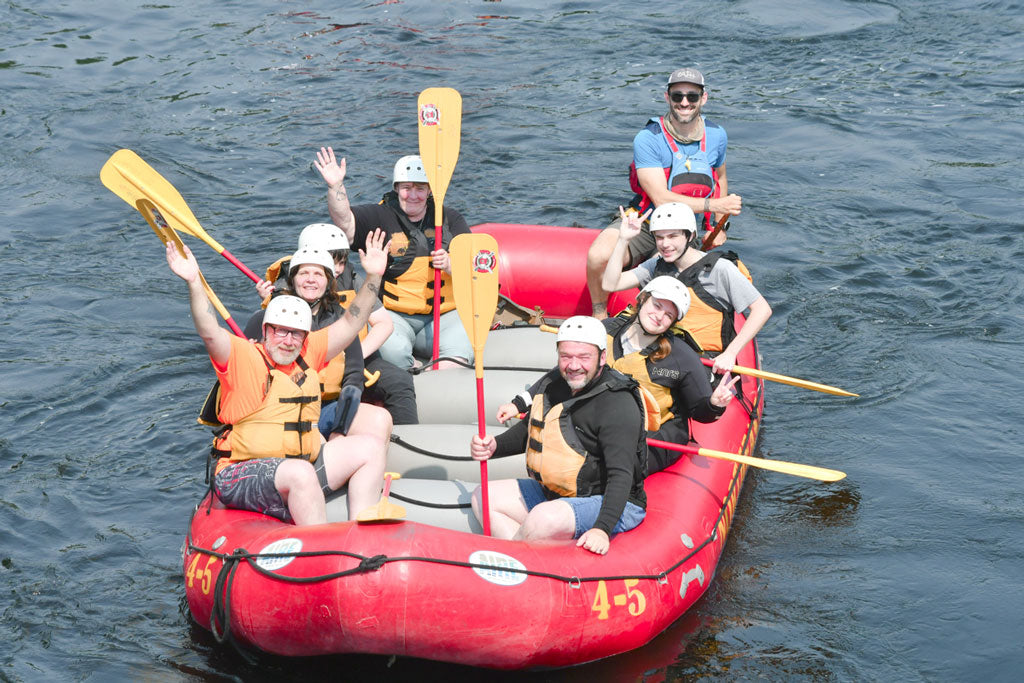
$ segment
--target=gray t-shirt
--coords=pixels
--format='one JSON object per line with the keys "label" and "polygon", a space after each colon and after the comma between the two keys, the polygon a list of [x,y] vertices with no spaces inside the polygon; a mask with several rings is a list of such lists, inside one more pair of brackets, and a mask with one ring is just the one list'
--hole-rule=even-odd
{"label": "gray t-shirt", "polygon": [[[762,296],[759,292],[731,261],[725,258],[720,258],[709,272],[702,270],[697,279],[710,295],[721,301],[726,302],[736,311],[745,313],[752,303]],[[638,279],[638,285],[641,289],[653,279],[655,266],[660,257],[654,256],[628,272]]]}

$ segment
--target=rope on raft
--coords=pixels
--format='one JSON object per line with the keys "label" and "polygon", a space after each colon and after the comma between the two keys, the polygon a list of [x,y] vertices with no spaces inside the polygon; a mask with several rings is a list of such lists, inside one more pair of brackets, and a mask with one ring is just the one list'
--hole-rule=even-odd
{"label": "rope on raft", "polygon": [[[449,361],[460,366],[472,369],[476,368],[474,364],[457,357],[438,357],[426,361],[419,367],[408,368],[407,370],[410,374],[417,375],[429,370],[436,363],[443,361]],[[519,366],[484,366],[483,370],[500,371],[518,371],[544,373],[550,370],[550,367],[544,368],[530,368]]]}
{"label": "rope on raft", "polygon": [[[294,584],[311,584],[379,570],[387,564],[399,562],[420,562],[467,568],[516,573],[559,581],[577,589],[584,583],[630,579],[656,581],[660,586],[667,583],[669,574],[678,569],[708,545],[718,539],[720,524],[741,481],[742,467],[736,467],[728,491],[721,504],[717,518],[708,537],[668,568],[656,574],[615,575],[577,577],[505,566],[421,556],[400,556],[390,557],[383,555],[368,556],[342,550],[306,551],[274,553],[251,553],[240,547],[229,553],[222,553],[195,545],[191,538],[191,519],[186,544],[187,550],[219,559],[223,562],[216,579],[210,625],[215,638],[221,643],[228,639],[244,658],[251,661],[251,657],[231,635],[230,621],[231,591],[238,566],[244,561],[256,572],[271,579]],[[294,558],[323,556],[344,556],[360,561],[357,565],[349,569],[322,575],[305,577],[287,576],[261,567],[255,560],[263,558]]]}

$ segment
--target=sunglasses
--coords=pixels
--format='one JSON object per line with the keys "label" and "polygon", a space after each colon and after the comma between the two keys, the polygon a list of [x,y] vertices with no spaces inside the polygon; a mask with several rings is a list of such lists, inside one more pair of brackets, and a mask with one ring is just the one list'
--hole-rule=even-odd
{"label": "sunglasses", "polygon": [[671,99],[674,103],[681,103],[684,99],[689,101],[691,103],[697,103],[701,98],[703,93],[693,92],[680,92],[670,92],[669,95]]}

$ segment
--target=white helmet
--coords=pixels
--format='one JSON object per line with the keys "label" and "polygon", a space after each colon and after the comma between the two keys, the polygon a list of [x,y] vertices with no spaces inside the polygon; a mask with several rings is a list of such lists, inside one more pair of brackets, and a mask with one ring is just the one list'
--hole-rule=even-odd
{"label": "white helmet", "polygon": [[264,314],[263,323],[276,325],[310,332],[312,325],[312,318],[311,309],[308,303],[299,297],[288,295],[280,295],[272,299],[268,304]]}
{"label": "white helmet", "polygon": [[393,185],[402,182],[429,183],[421,157],[417,155],[409,155],[401,158],[397,161],[394,167],[393,178]]}
{"label": "white helmet", "polygon": [[350,249],[350,243],[339,227],[329,223],[315,223],[306,226],[299,235],[297,248],[310,247],[326,251],[342,249]]}
{"label": "white helmet", "polygon": [[654,278],[642,289],[641,293],[648,292],[655,298],[667,300],[673,303],[677,310],[677,321],[682,320],[689,308],[691,298],[688,288],[681,282],[674,277],[662,275]]}
{"label": "white helmet", "polygon": [[582,342],[595,345],[603,352],[606,348],[607,334],[603,324],[595,318],[588,316],[574,316],[565,320],[558,329],[557,342],[568,341]]}
{"label": "white helmet", "polygon": [[697,232],[696,222],[693,210],[685,204],[678,202],[670,202],[657,207],[650,219],[650,229],[652,233],[656,231],[677,230],[688,231],[692,238]]}
{"label": "white helmet", "polygon": [[334,268],[334,259],[328,252],[321,249],[306,246],[299,249],[291,256],[289,266],[289,273],[293,274],[296,269],[305,264],[313,264],[323,266],[332,276],[336,275]]}

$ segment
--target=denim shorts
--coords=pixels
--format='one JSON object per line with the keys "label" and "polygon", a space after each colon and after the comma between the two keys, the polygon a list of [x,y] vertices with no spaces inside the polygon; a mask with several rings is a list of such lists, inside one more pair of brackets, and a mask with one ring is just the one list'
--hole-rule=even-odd
{"label": "denim shorts", "polygon": [[291,521],[290,513],[275,485],[276,470],[284,460],[279,458],[258,458],[230,464],[215,475],[214,488],[218,497],[227,507],[258,512],[286,521]]}
{"label": "denim shorts", "polygon": [[[593,526],[597,519],[603,502],[603,494],[585,497],[564,497],[556,499],[568,504],[573,510],[575,521],[574,538],[578,538]],[[613,529],[610,536],[633,529],[641,523],[645,517],[646,511],[633,503],[627,501],[623,513]],[[525,502],[528,511],[547,500],[543,486],[534,479],[518,479],[519,490]]]}

